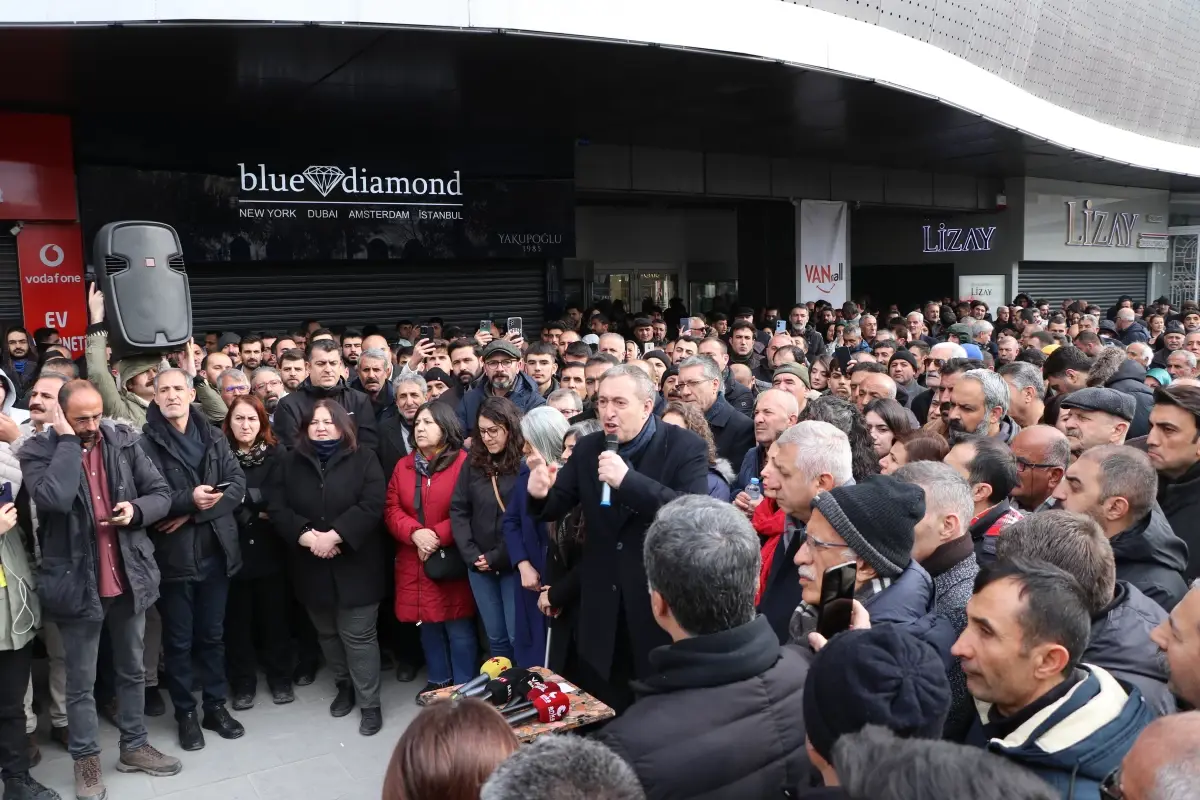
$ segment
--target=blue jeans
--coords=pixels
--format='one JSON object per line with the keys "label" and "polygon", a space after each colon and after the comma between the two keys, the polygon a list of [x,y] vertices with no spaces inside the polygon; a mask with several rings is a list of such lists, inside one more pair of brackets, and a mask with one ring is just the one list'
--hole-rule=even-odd
{"label": "blue jeans", "polygon": [[474,619],[468,618],[439,623],[424,622],[419,627],[421,641],[428,668],[428,682],[436,684],[460,684],[469,681],[478,673],[477,644]]}
{"label": "blue jeans", "polygon": [[226,686],[223,626],[229,586],[224,555],[203,558],[200,567],[200,580],[166,582],[161,584],[158,606],[163,625],[163,645],[167,688],[174,707],[176,720],[196,710],[196,700],[192,693],[193,663],[198,667],[204,710],[208,711],[225,705],[227,691]]}
{"label": "blue jeans", "polygon": [[493,572],[479,572],[472,569],[468,573],[471,589],[488,638],[491,657],[505,657],[514,660],[514,642],[516,638],[516,621],[515,592],[518,587],[515,573],[498,574]]}

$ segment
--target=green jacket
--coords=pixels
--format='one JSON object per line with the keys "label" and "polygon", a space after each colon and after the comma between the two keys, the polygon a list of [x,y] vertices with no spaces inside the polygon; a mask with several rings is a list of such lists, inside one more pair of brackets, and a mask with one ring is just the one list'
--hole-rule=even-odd
{"label": "green jacket", "polygon": [[[145,369],[146,364],[136,365],[136,357],[122,359],[118,364],[121,382],[114,378],[109,367],[107,355],[107,331],[92,331],[88,336],[85,350],[88,378],[96,387],[102,397],[104,416],[129,422],[132,428],[140,429],[145,425],[148,403],[125,388],[125,383]],[[205,380],[196,380],[195,384],[197,400],[210,423],[219,424],[225,417],[227,409],[219,394]]]}
{"label": "green jacket", "polygon": [[0,587],[0,650],[18,650],[26,646],[36,635],[42,624],[41,608],[36,589],[36,580],[31,567],[23,530],[18,524],[0,537],[0,560],[3,570],[5,587]]}

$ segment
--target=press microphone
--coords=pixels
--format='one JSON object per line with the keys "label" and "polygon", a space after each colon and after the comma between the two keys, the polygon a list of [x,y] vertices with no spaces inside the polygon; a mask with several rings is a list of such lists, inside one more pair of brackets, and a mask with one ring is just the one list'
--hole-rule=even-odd
{"label": "press microphone", "polygon": [[[611,506],[611,486],[607,483],[602,483],[600,505],[606,507]],[[606,434],[605,441],[606,441],[605,448],[606,452],[617,452],[619,445],[618,439],[615,433]]]}
{"label": "press microphone", "polygon": [[517,726],[533,720],[543,724],[561,721],[568,714],[570,707],[570,700],[568,695],[561,691],[539,693],[532,700],[532,708],[506,718],[510,726]]}
{"label": "press microphone", "polygon": [[516,700],[501,708],[500,713],[506,717],[512,714],[526,710],[533,706],[533,699],[537,696],[552,691],[560,691],[558,684],[554,682],[548,682],[544,684],[538,683],[526,693],[524,699]]}
{"label": "press microphone", "polygon": [[494,705],[501,706],[507,703],[515,696],[520,697],[523,693],[517,685],[522,681],[529,680],[532,674],[528,670],[513,668],[503,672],[495,679],[488,682],[485,688],[480,694],[486,695],[486,699]]}
{"label": "press microphone", "polygon": [[505,657],[494,657],[484,662],[480,670],[480,675],[461,686],[450,695],[452,699],[467,697],[478,696],[486,693],[487,683],[505,671],[511,669],[511,661]]}

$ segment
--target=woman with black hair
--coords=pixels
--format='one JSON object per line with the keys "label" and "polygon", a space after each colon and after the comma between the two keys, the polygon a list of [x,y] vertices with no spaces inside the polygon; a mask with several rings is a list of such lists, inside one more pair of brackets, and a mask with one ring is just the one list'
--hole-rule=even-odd
{"label": "woman with black hair", "polygon": [[399,622],[418,623],[422,647],[428,667],[428,682],[421,693],[470,680],[477,673],[477,645],[474,621],[475,607],[465,564],[455,544],[450,515],[451,498],[467,456],[454,407],[437,401],[422,405],[414,418],[412,451],[398,462],[388,487],[385,517],[388,529],[397,541],[395,564],[395,612]]}
{"label": "woman with black hair", "polygon": [[875,456],[882,461],[888,455],[894,442],[915,430],[910,414],[897,400],[886,398],[878,398],[869,402],[864,408],[864,417],[866,426],[874,447]]}
{"label": "woman with black hair", "polygon": [[383,567],[389,556],[378,526],[384,509],[386,482],[374,451],[358,446],[355,423],[339,403],[322,397],[302,419],[295,446],[281,457],[269,497],[269,517],[288,547],[292,561],[295,590],[313,623],[326,661],[333,672],[338,692],[329,709],[333,717],[347,716],[357,703],[361,711],[359,733],[372,736],[382,728],[380,701],[380,657],[376,629],[377,608],[386,591]]}
{"label": "woman with black hair", "polygon": [[521,413],[511,401],[503,397],[489,396],[480,406],[473,440],[466,463],[460,471],[451,501],[450,512],[452,532],[460,554],[468,567],[468,577],[476,605],[489,640],[490,656],[514,659],[513,642],[516,636],[516,581],[505,540],[502,523],[512,489],[521,467],[524,445],[520,427]]}

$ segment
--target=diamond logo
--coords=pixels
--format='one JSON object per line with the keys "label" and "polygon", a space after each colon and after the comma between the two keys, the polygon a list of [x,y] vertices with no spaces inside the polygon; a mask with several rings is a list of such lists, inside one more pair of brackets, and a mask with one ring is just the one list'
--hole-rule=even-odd
{"label": "diamond logo", "polygon": [[345,178],[345,173],[339,168],[335,166],[308,166],[302,173],[305,177],[323,197],[328,197],[329,193]]}

